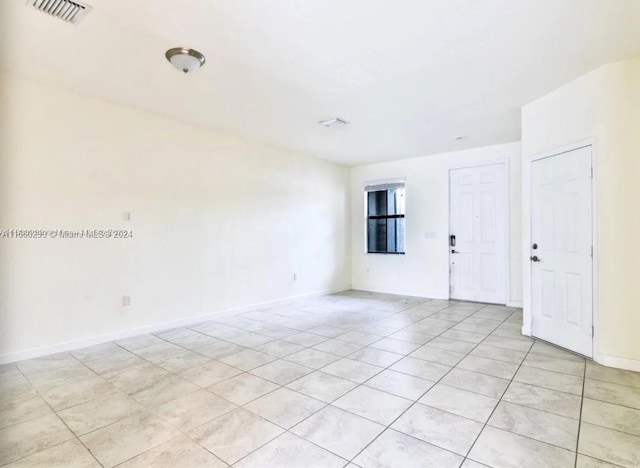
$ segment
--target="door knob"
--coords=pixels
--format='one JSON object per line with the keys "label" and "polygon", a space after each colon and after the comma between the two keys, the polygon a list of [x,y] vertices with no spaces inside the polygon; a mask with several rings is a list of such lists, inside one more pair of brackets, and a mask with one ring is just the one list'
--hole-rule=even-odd
{"label": "door knob", "polygon": [[534,255],[530,257],[530,260],[533,262],[540,262],[541,260],[538,256]]}
{"label": "door knob", "polygon": [[459,253],[459,252],[453,249],[451,251],[452,254],[456,254]]}

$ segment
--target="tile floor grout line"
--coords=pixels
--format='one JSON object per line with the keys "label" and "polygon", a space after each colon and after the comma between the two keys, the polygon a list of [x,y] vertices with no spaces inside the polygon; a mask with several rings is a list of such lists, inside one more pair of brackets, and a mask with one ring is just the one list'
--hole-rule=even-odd
{"label": "tile floor grout line", "polygon": [[[442,381],[452,370],[457,367],[453,366],[447,372],[417,399],[407,408],[402,412],[377,436],[372,440],[362,449],[350,460],[352,462],[379,438],[383,434],[388,430],[395,430],[390,427],[399,419],[418,403],[420,399],[424,397],[430,390]],[[437,337],[441,335],[447,331],[451,328],[457,324],[455,324],[435,336]],[[488,306],[484,306],[477,310],[474,314],[482,310]],[[470,350],[468,354],[479,346],[479,343]],[[436,446],[441,449],[446,450],[452,453],[456,453],[442,447]],[[504,319],[502,323],[508,319],[512,314]],[[461,456],[457,452],[456,455]],[[495,327],[497,328],[500,324]],[[464,461],[463,457],[462,464]],[[436,444],[429,444],[432,445]]]}
{"label": "tile floor grout line", "polygon": [[577,437],[576,438],[576,446],[575,451],[576,453],[574,467],[577,468],[579,449],[580,434],[582,426],[582,415],[584,404],[584,397],[586,382],[586,370],[587,364],[585,359],[583,371],[583,381],[580,408]]}
{"label": "tile floor grout line", "polygon": [[[500,404],[503,400],[504,396],[513,382],[515,377],[524,363],[535,343],[535,340],[533,340],[530,347],[521,363],[520,363],[502,394],[498,400],[498,402],[495,406],[486,420],[483,426],[475,439],[471,445],[464,458],[463,464],[468,458],[471,452],[484,431],[493,415]],[[520,434],[513,433],[513,434],[520,435]]]}

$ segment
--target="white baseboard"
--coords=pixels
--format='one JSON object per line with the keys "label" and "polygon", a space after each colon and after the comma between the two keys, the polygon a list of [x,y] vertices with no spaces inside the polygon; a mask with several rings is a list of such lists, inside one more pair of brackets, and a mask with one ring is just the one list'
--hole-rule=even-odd
{"label": "white baseboard", "polygon": [[404,290],[400,291],[393,291],[380,288],[376,288],[357,286],[359,287],[354,286],[353,289],[368,292],[406,296],[416,297],[428,299],[449,300],[449,295],[448,291],[439,291],[435,290],[421,291],[408,291]]}
{"label": "white baseboard", "polygon": [[610,367],[627,370],[638,372],[640,372],[640,360],[632,359],[621,357],[598,354],[594,360],[598,363]]}
{"label": "white baseboard", "polygon": [[207,314],[158,323],[132,329],[128,329],[106,334],[59,343],[0,355],[0,365],[73,350],[150,333],[155,333],[174,328],[192,325],[225,315],[235,314],[271,306],[282,305],[301,300],[349,290],[351,286],[332,290],[323,290],[249,305],[230,309],[221,310]]}
{"label": "white baseboard", "polygon": [[521,301],[508,301],[506,305],[507,307],[518,308],[523,308],[523,302]]}

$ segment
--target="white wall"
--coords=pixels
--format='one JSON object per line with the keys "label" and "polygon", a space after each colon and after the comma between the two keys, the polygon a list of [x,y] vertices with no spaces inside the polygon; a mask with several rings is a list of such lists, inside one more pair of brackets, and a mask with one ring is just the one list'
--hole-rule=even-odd
{"label": "white wall", "polygon": [[[449,201],[448,172],[450,168],[478,165],[508,160],[509,168],[510,222],[510,261],[509,276],[511,287],[510,304],[519,306],[522,300],[521,279],[521,232],[520,143],[505,144],[456,152],[355,167],[351,172],[352,228],[352,284],[355,289],[438,298],[449,298],[449,251],[448,244],[449,222]],[[406,255],[367,254],[365,240],[365,211],[363,189],[366,182],[394,178],[406,178]],[[435,238],[425,238],[425,233],[435,233]]]}
{"label": "white wall", "polygon": [[[595,281],[595,359],[606,364],[640,371],[640,342],[637,337],[640,326],[640,290],[637,279],[640,268],[640,218],[638,211],[640,194],[640,58],[604,66],[590,73],[523,108],[523,129],[522,148],[524,161],[538,154],[573,145],[583,139],[593,139],[595,146],[596,232],[595,259],[597,267]],[[523,215],[525,239],[529,229],[527,212],[529,192],[524,192],[525,211]],[[525,323],[530,320],[528,297],[525,297]]]}
{"label": "white wall", "polygon": [[[340,166],[218,134],[200,128],[0,74],[0,228],[125,228],[134,230],[134,240],[52,240],[0,239],[0,359],[9,360],[48,352],[79,344],[74,340],[99,341],[140,328],[153,327],[220,311],[284,298],[349,287],[349,170]],[[132,307],[122,307],[122,296],[128,293],[133,299]],[[132,212],[132,222],[122,221],[124,211]]]}

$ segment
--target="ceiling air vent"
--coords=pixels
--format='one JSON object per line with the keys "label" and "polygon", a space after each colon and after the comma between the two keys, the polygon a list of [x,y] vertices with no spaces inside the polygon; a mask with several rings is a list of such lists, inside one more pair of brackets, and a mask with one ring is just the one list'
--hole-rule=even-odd
{"label": "ceiling air vent", "polygon": [[69,23],[76,24],[89,12],[91,8],[90,6],[76,1],[66,0],[28,0],[27,4],[32,6],[42,12]]}

